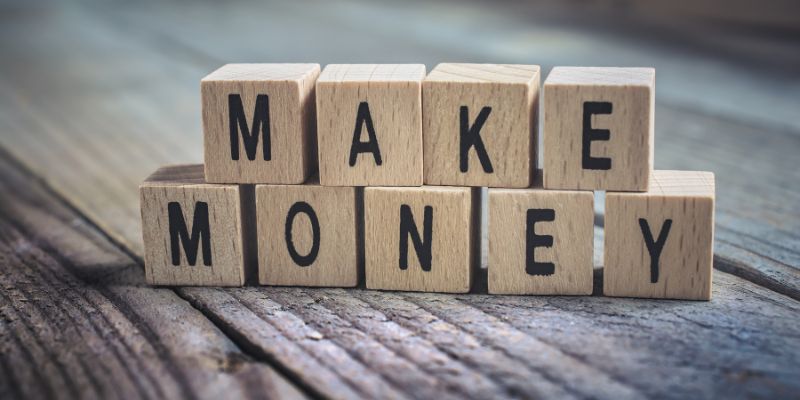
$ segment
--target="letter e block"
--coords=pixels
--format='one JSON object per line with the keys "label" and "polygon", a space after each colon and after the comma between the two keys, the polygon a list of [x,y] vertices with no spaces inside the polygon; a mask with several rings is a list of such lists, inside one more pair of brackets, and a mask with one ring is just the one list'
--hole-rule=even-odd
{"label": "letter e block", "polygon": [[548,191],[537,189],[489,189],[489,250],[488,289],[490,294],[567,295],[590,295],[593,288],[593,246],[594,230],[593,191]]}
{"label": "letter e block", "polygon": [[320,184],[327,186],[421,186],[423,181],[422,120],[421,86],[425,73],[425,66],[420,64],[401,64],[397,65],[327,65],[317,81],[317,117],[319,152]]}
{"label": "letter e block", "polygon": [[147,283],[155,285],[223,286],[240,286],[244,284],[246,256],[251,254],[249,244],[243,240],[246,229],[250,229],[242,215],[248,203],[253,201],[252,189],[245,186],[213,184],[204,183],[203,166],[198,164],[162,167],[140,184],[140,194],[144,249],[145,272]]}
{"label": "letter e block", "polygon": [[262,183],[299,184],[304,182],[316,167],[315,106],[315,83],[320,71],[319,64],[228,64],[211,73],[201,80],[202,116],[205,145],[205,178],[208,183]]}
{"label": "letter e block", "polygon": [[544,184],[545,189],[636,191],[647,191],[653,164],[655,71],[650,68],[613,68],[555,67],[544,82],[543,166]]}
{"label": "letter e block", "polygon": [[611,296],[705,300],[710,300],[712,285],[715,185],[713,173],[707,172],[681,171],[654,171],[650,191],[643,193],[607,193],[605,202],[604,295]]}
{"label": "letter e block", "polygon": [[304,185],[256,185],[256,193],[259,254],[259,283],[267,285],[281,285],[352,287],[358,284],[358,260],[357,221],[361,189],[352,187],[324,187],[315,182],[310,182]]}
{"label": "letter e block", "polygon": [[369,187],[364,189],[365,217],[366,288],[373,289],[458,293],[465,293],[470,290],[474,272],[479,262],[480,189],[453,187],[424,186],[416,188]]}
{"label": "letter e block", "polygon": [[423,84],[423,131],[425,184],[436,185],[507,187],[521,188],[532,186],[536,163],[536,154],[538,102],[540,75],[538,65],[459,64],[444,64],[437,66],[426,78]]}

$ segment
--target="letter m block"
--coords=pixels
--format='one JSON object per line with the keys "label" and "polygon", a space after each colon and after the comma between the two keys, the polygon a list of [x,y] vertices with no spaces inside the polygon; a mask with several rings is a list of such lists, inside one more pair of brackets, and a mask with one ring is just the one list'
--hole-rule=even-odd
{"label": "letter m block", "polygon": [[180,165],[160,168],[140,185],[140,194],[144,247],[145,271],[147,283],[154,285],[241,286],[244,282],[244,267],[251,250],[249,241],[243,240],[245,232],[255,228],[249,226],[250,219],[242,217],[243,210],[253,202],[253,189],[249,186],[209,184],[203,180],[203,165]]}
{"label": "letter m block", "polygon": [[205,145],[205,178],[208,183],[253,183],[298,184],[303,183],[316,167],[315,83],[320,71],[319,64],[227,64],[201,80],[202,115]]}

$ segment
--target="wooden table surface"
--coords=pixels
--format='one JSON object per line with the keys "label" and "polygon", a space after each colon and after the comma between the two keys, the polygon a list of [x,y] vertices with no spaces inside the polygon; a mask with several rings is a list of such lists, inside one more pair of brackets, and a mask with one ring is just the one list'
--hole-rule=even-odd
{"label": "wooden table surface", "polygon": [[[90,2],[0,2],[0,376],[0,398],[237,398],[241,397],[404,398],[724,398],[800,398],[800,157],[800,52],[796,40],[755,35],[687,22],[672,30],[633,13],[607,24],[576,16],[567,6],[429,2],[387,3],[365,1],[327,2],[321,0],[301,3]],[[237,288],[155,288],[144,285],[137,185],[160,164],[202,161],[199,79],[227,62],[424,62],[429,68],[446,61],[542,64],[545,75],[553,65],[656,66],[656,168],[713,171],[717,177],[717,200],[714,286],[712,302],[660,301],[634,299],[425,294],[334,289],[253,287]],[[602,278],[602,212],[596,230],[596,281]]]}

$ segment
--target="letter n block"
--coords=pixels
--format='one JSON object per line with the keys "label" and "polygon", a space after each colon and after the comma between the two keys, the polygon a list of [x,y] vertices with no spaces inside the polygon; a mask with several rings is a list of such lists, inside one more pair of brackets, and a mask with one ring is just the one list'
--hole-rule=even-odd
{"label": "letter n block", "polygon": [[398,65],[327,65],[317,81],[317,115],[320,179],[321,184],[327,186],[421,186],[423,181],[422,120],[421,83],[425,75],[425,66],[418,64],[402,64]]}
{"label": "letter n block", "polygon": [[324,187],[313,181],[303,185],[256,185],[256,191],[259,256],[259,283],[267,285],[281,285],[352,287],[358,284],[358,243],[357,236],[359,212],[361,205],[360,187]]}
{"label": "letter n block", "polygon": [[316,167],[315,108],[315,83],[320,71],[319,64],[228,64],[211,73],[201,80],[202,116],[205,145],[205,176],[208,183],[262,183],[299,184],[304,182]]}
{"label": "letter n block", "polygon": [[711,299],[713,250],[715,186],[713,174],[709,172],[679,171],[654,171],[650,191],[643,193],[607,193],[605,202],[604,295],[612,296],[706,300]]}
{"label": "letter n block", "polygon": [[655,70],[650,68],[613,68],[555,67],[544,82],[543,166],[544,184],[545,189],[636,191],[647,191],[653,163]]}
{"label": "letter n block", "polygon": [[252,189],[246,186],[213,184],[205,183],[202,165],[180,165],[160,168],[140,185],[140,194],[144,249],[145,272],[147,283],[155,285],[223,286],[240,286],[244,284],[247,255],[251,254],[249,244],[243,240],[246,230],[252,229],[243,217],[243,212],[253,199]]}
{"label": "letter n block", "polygon": [[539,188],[531,189],[489,189],[489,250],[488,289],[490,294],[551,295],[590,295],[593,289],[593,246],[594,228],[593,191],[546,191]]}
{"label": "letter n block", "polygon": [[425,184],[436,185],[508,187],[520,188],[532,186],[536,164],[537,118],[540,75],[538,65],[459,64],[445,64],[437,66],[426,78],[423,84],[423,128]]}
{"label": "letter n block", "polygon": [[470,290],[474,272],[479,262],[480,188],[423,186],[414,188],[369,187],[364,189],[365,217],[366,288],[373,289],[458,293],[465,293]]}

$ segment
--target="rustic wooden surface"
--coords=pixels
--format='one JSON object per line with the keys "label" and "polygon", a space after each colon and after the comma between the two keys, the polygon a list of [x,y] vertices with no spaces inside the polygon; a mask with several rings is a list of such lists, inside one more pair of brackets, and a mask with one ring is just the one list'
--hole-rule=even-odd
{"label": "rustic wooden surface", "polygon": [[[754,37],[743,41],[727,27],[681,20],[677,31],[636,14],[619,13],[626,23],[605,23],[558,11],[571,5],[542,10],[519,5],[416,3],[345,2],[193,4],[173,3],[33,2],[0,4],[0,258],[0,397],[187,397],[464,398],[557,396],[569,398],[795,397],[800,390],[800,328],[797,323],[800,295],[800,189],[796,157],[800,142],[798,41]],[[711,303],[586,297],[542,297],[397,293],[347,289],[268,288],[264,287],[155,289],[143,285],[141,232],[137,186],[159,164],[202,161],[198,81],[209,72],[227,62],[421,62],[430,67],[444,61],[541,64],[544,76],[553,65],[656,66],[656,168],[715,171],[717,188],[714,291]],[[595,241],[602,244],[602,230],[597,227]]]}

